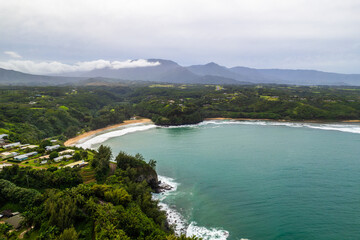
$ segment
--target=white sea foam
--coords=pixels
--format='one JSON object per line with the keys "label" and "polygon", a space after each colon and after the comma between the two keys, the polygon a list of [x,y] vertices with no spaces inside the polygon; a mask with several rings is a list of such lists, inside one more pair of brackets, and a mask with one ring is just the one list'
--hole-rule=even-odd
{"label": "white sea foam", "polygon": [[159,179],[164,186],[172,186],[171,190],[166,191],[158,194],[153,194],[153,198],[160,201],[159,204],[160,208],[166,212],[167,217],[169,224],[174,227],[175,234],[179,236],[179,235],[184,234],[188,237],[194,236],[203,238],[205,240],[224,240],[228,238],[229,232],[220,229],[212,228],[208,229],[204,227],[197,226],[195,222],[188,223],[184,217],[174,208],[163,202],[167,197],[176,194],[176,191],[179,184],[175,182],[172,178],[161,176],[159,176]]}
{"label": "white sea foam", "polygon": [[355,124],[329,123],[312,123],[290,122],[281,122],[271,121],[249,120],[244,121],[230,120],[211,120],[209,121],[205,121],[197,125],[199,126],[216,125],[250,125],[273,126],[283,126],[297,128],[307,128],[323,130],[338,131],[351,133],[360,134],[360,124],[354,123]]}
{"label": "white sea foam", "polygon": [[207,228],[199,226],[196,225],[196,222],[192,222],[188,227],[186,232],[186,236],[195,236],[203,239],[204,240],[213,240],[217,239],[218,240],[226,240],[229,236],[229,232],[227,232],[227,231],[214,228],[207,229]]}
{"label": "white sea foam", "polygon": [[141,131],[145,131],[157,127],[153,124],[134,123],[136,124],[131,124],[124,126],[120,129],[116,130],[112,130],[108,132],[102,133],[93,137],[88,138],[84,139],[77,144],[76,145],[77,147],[81,147],[85,149],[87,148],[91,148],[94,144],[101,143],[111,138],[125,135],[131,133]]}
{"label": "white sea foam", "polygon": [[185,234],[187,226],[186,221],[183,217],[176,209],[171,207],[163,202],[167,197],[176,194],[176,191],[179,184],[172,179],[173,178],[162,176],[158,176],[159,181],[161,182],[159,186],[169,186],[172,188],[171,189],[160,193],[154,194],[153,195],[153,199],[161,201],[159,203],[159,205],[160,209],[166,212],[167,218],[169,224],[174,227],[175,234],[178,235]]}

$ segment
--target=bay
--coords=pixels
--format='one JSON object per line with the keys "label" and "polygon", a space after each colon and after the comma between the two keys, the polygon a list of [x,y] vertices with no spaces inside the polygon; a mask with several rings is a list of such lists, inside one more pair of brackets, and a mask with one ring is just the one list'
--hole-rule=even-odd
{"label": "bay", "polygon": [[338,239],[360,239],[360,124],[312,124],[251,121],[240,122],[230,121],[209,121],[198,125],[165,128],[159,127],[147,127],[145,131],[135,132],[96,143],[92,147],[104,144],[111,147],[115,156],[120,150],[132,154],[140,153],[148,160],[154,158],[157,162],[157,171],[160,175],[172,178],[178,185],[176,190],[162,199],[163,203],[182,215],[189,233],[197,233],[206,239],[214,239],[225,230],[229,233],[228,239],[250,239],[254,240],[279,239],[317,239],[321,240]]}

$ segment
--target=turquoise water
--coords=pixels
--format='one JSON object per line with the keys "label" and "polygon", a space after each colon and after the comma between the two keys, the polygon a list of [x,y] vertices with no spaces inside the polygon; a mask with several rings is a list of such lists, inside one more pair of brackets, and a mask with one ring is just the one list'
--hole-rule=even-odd
{"label": "turquoise water", "polygon": [[195,221],[197,226],[227,230],[230,234],[228,239],[239,239],[244,238],[253,240],[294,239],[303,240],[360,239],[360,125],[320,125],[315,124],[307,126],[293,124],[281,125],[258,122],[248,122],[238,123],[213,121],[195,126],[172,128],[153,128],[143,131],[109,139],[102,143],[111,146],[115,156],[120,150],[133,154],[140,153],[148,160],[154,158],[157,162],[157,170],[160,175],[171,177],[179,184],[177,190],[163,201],[183,215],[188,224]]}

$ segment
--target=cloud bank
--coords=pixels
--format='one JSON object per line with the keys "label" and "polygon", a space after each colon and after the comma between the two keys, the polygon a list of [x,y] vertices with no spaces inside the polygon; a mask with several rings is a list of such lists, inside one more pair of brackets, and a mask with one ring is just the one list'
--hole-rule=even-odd
{"label": "cloud bank", "polygon": [[0,52],[10,50],[21,53],[24,58],[34,60],[51,60],[65,62],[87,61],[91,59],[116,59],[119,55],[129,59],[150,58],[174,60],[182,65],[200,64],[212,61],[228,66],[245,66],[261,68],[309,68],[330,71],[353,73],[360,72],[359,66],[360,58],[360,0],[242,0],[191,0],[108,0],[104,1],[96,0],[13,0],[9,1],[3,0],[0,4]]}
{"label": "cloud bank", "polygon": [[23,57],[18,54],[18,53],[11,51],[5,51],[4,54],[5,54],[12,58],[21,58]]}
{"label": "cloud bank", "polygon": [[130,68],[147,67],[153,67],[161,64],[158,62],[150,62],[146,60],[142,59],[135,60],[117,61],[111,61],[100,59],[101,60],[90,61],[78,62],[72,65],[63,63],[57,61],[45,62],[36,62],[28,60],[14,60],[4,61],[0,62],[0,68],[34,74],[56,74],[72,72],[83,71],[91,71],[91,70],[107,68],[112,69]]}

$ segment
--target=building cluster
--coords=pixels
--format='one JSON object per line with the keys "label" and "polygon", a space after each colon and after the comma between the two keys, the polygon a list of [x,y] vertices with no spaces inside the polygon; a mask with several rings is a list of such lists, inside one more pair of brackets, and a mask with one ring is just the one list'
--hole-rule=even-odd
{"label": "building cluster", "polygon": [[[0,137],[1,141],[0,156],[0,171],[5,167],[13,165],[11,164],[21,163],[26,160],[25,164],[37,164],[41,165],[54,163],[58,163],[62,161],[68,161],[73,158],[76,150],[70,149],[64,149],[60,144],[46,146],[44,149],[39,149],[39,145],[22,144],[18,142],[11,143],[7,141],[7,134],[2,134]],[[75,167],[82,167],[88,164],[85,162],[78,161],[78,162],[65,165],[72,168]],[[56,152],[58,153],[56,157],[50,157],[52,152]],[[58,140],[51,140],[50,143],[56,143]],[[44,154],[40,154],[39,152],[44,152]],[[37,151],[31,151],[32,149]]]}

